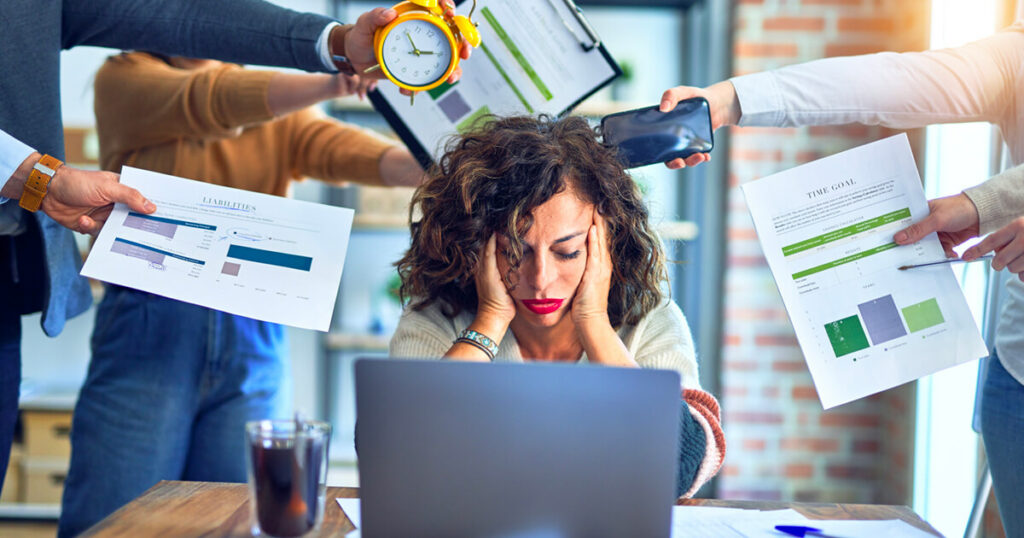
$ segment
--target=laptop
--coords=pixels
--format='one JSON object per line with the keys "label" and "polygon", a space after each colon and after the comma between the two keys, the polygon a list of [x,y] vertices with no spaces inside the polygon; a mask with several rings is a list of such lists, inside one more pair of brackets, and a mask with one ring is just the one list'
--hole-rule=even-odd
{"label": "laptop", "polygon": [[362,536],[529,537],[669,536],[677,476],[680,399],[680,380],[678,372],[576,365],[468,363],[430,360],[360,359],[355,365]]}

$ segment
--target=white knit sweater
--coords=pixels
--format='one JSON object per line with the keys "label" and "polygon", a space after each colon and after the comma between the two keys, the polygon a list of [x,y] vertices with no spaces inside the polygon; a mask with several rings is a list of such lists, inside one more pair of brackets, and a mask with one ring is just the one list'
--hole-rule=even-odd
{"label": "white knit sweater", "polygon": [[[636,362],[644,368],[676,370],[680,374],[684,388],[700,389],[695,351],[691,335],[683,313],[674,302],[665,300],[656,307],[636,325],[624,325],[616,331]],[[446,353],[460,333],[474,321],[474,313],[464,311],[454,318],[443,315],[440,305],[435,303],[420,311],[406,308],[390,343],[390,357],[439,359]],[[524,362],[514,333],[509,329],[503,337],[495,361],[500,362]],[[585,352],[579,362],[588,362]]]}

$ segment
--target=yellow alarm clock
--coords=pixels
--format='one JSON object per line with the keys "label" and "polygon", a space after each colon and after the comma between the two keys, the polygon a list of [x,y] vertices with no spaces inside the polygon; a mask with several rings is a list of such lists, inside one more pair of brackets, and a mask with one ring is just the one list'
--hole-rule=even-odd
{"label": "yellow alarm clock", "polygon": [[376,31],[374,38],[374,50],[378,64],[384,75],[399,87],[416,92],[433,89],[446,81],[456,68],[460,60],[459,43],[463,39],[474,48],[480,44],[480,34],[468,16],[454,15],[454,9],[440,5],[439,0],[408,0],[393,6],[399,15],[390,23]]}

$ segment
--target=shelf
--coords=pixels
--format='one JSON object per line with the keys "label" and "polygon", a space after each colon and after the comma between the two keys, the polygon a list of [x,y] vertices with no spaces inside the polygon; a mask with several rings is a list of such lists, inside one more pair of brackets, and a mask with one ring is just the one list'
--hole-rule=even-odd
{"label": "shelf", "polygon": [[402,230],[407,231],[409,227],[406,215],[374,214],[358,214],[357,212],[353,220],[353,228],[364,230],[380,230],[397,231]]}
{"label": "shelf", "polygon": [[326,335],[326,346],[329,351],[356,350],[377,351],[387,351],[390,339],[390,335],[377,335],[362,333],[353,333],[333,332]]}
{"label": "shelf", "polygon": [[643,103],[623,101],[610,101],[588,100],[582,103],[572,111],[573,115],[592,117],[602,117],[611,114],[650,106],[656,103]]}
{"label": "shelf", "polygon": [[[656,103],[629,102],[623,101],[605,101],[592,99],[583,102],[571,112],[575,115],[594,117],[599,117],[628,110],[650,106]],[[360,113],[376,111],[368,100],[362,101],[349,97],[331,100],[328,105],[329,111],[338,113],[353,112]]]}
{"label": "shelf", "polygon": [[[353,223],[353,230],[360,230],[406,231],[409,229],[406,215],[362,215],[356,214]],[[666,221],[654,226],[658,234],[663,240],[691,241],[698,237],[698,227],[696,223],[689,221]]]}
{"label": "shelf", "polygon": [[697,238],[699,231],[696,223],[689,221],[666,221],[656,226],[656,230],[659,236],[664,240],[689,241]]}
{"label": "shelf", "polygon": [[58,391],[52,392],[44,390],[35,391],[22,391],[19,401],[19,409],[23,410],[38,411],[64,411],[68,412],[73,411],[78,396],[77,391]]}
{"label": "shelf", "polygon": [[0,519],[20,519],[43,520],[55,520],[59,519],[60,513],[60,504],[38,504],[16,503],[0,503]]}

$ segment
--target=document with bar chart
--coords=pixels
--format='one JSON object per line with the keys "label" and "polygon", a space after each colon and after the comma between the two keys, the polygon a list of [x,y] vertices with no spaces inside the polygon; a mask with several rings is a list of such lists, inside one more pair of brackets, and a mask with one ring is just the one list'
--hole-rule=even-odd
{"label": "document with bar chart", "polygon": [[899,272],[899,266],[945,259],[944,252],[935,233],[913,245],[899,246],[893,242],[893,234],[928,215],[928,207],[906,135],[897,135],[751,182],[742,186],[764,254],[777,284],[824,408],[830,408],[986,355],[986,347],[953,272],[947,264]]}
{"label": "document with bar chart", "polygon": [[156,213],[148,215],[133,212],[118,203],[95,241],[82,271],[84,276],[255,319],[322,331],[328,330],[333,313],[353,219],[353,210],[230,188],[124,166],[120,181],[139,190],[157,206]]}

